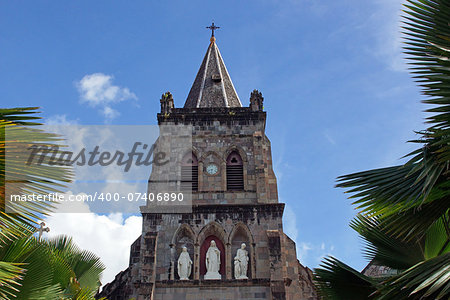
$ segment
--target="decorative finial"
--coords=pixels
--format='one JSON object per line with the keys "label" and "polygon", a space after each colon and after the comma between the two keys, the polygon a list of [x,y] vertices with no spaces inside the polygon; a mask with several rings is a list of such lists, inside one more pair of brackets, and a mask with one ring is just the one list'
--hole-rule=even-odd
{"label": "decorative finial", "polygon": [[166,114],[170,113],[171,109],[174,108],[174,100],[172,94],[169,92],[165,92],[167,93],[163,94],[160,100],[161,108],[161,112],[162,114]]}
{"label": "decorative finial", "polygon": [[250,97],[250,106],[253,112],[254,111],[263,111],[264,107],[263,106],[264,97],[263,99],[262,93],[255,89],[251,94]]}
{"label": "decorative finial", "polygon": [[220,28],[221,27],[215,26],[214,21],[213,21],[211,26],[206,27],[206,28],[211,30],[212,32],[211,38],[210,40],[211,42],[215,42],[215,40],[214,31]]}

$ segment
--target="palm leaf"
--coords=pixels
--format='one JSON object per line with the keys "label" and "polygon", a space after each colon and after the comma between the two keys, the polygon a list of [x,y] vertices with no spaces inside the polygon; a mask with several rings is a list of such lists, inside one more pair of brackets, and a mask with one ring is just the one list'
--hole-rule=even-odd
{"label": "palm leaf", "polygon": [[0,291],[0,297],[3,299],[9,299],[10,296],[14,297],[15,292],[17,292],[20,285],[20,282],[23,278],[25,271],[23,263],[15,263],[0,261],[0,286],[4,287]]}
{"label": "palm leaf", "polygon": [[24,274],[20,280],[20,288],[16,290],[8,287],[2,287],[3,292],[12,296],[4,299],[44,299],[55,298],[61,294],[61,287],[52,284],[53,275],[52,266],[52,256],[48,249],[38,242],[36,238],[29,236],[25,236],[11,240],[3,244],[0,253],[2,261],[9,262],[19,262],[23,264]]}
{"label": "palm leaf", "polygon": [[[101,274],[105,268],[98,256],[89,251],[81,250],[75,245],[70,237],[64,236],[59,236],[45,242],[47,246],[52,252],[54,257],[70,269],[70,274],[65,274],[55,277],[57,283],[61,286],[65,288],[65,295],[67,296],[74,297],[81,289],[88,289],[96,292],[100,285],[100,278]],[[62,271],[65,272],[66,268],[62,268]]]}
{"label": "palm leaf", "polygon": [[320,266],[321,267],[314,270],[314,281],[319,295],[325,299],[342,300],[349,300],[372,299],[371,296],[376,290],[377,281],[364,275],[333,257],[326,257]]}
{"label": "palm leaf", "polygon": [[[409,161],[403,165],[360,172],[339,177],[337,186],[345,188],[362,214],[351,224],[352,228],[358,231],[366,242],[365,253],[366,257],[385,266],[396,268],[401,273],[372,286],[373,293],[359,298],[364,299],[370,296],[379,299],[449,299],[450,293],[450,173],[450,2],[446,0],[408,0],[404,10],[403,31],[405,38],[404,52],[408,56],[410,71],[427,98],[423,102],[429,106],[427,121],[430,127],[417,133],[420,137],[412,142],[420,147],[407,155]],[[351,294],[352,290],[337,275],[346,276],[351,283],[365,281],[345,265],[335,260],[326,259],[323,269],[316,270],[319,281],[319,287],[327,299],[346,299],[342,295]],[[360,285],[355,285],[356,294],[360,292]]]}
{"label": "palm leaf", "polygon": [[377,264],[397,270],[402,270],[407,269],[416,264],[424,260],[423,246],[424,242],[423,240],[405,241],[389,234],[385,227],[376,219],[372,219],[359,215],[351,222],[350,227],[359,233],[365,242],[364,256],[370,261],[376,261]]}
{"label": "palm leaf", "polygon": [[[66,184],[72,180],[71,170],[68,166],[48,165],[48,153],[36,158],[42,158],[42,163],[26,164],[26,149],[35,144],[51,147],[60,145],[61,137],[32,127],[41,124],[35,121],[40,119],[36,114],[36,108],[14,108],[12,109],[0,109],[0,264],[4,267],[0,273],[0,289],[0,297],[7,300],[11,297],[18,299],[54,299],[62,295],[62,289],[60,285],[53,283],[55,272],[52,254],[48,249],[31,237],[39,220],[52,211],[54,207],[51,201],[42,202],[36,201],[15,202],[11,201],[11,195],[25,196],[33,194],[42,196],[52,192],[62,192]],[[19,272],[19,265],[22,276],[14,276],[14,272]]]}
{"label": "palm leaf", "polygon": [[390,279],[384,284],[384,288],[381,290],[382,294],[378,299],[382,300],[395,299],[404,299],[408,298],[423,299],[449,299],[450,295],[450,285],[448,284],[450,280],[450,252],[422,262],[414,266],[402,273]]}
{"label": "palm leaf", "polygon": [[60,147],[61,137],[32,127],[40,124],[33,121],[41,118],[36,116],[35,108],[18,108],[16,109],[0,109],[0,211],[0,241],[16,236],[20,236],[23,230],[27,230],[28,226],[37,226],[36,221],[42,218],[54,209],[54,205],[49,201],[44,202],[36,201],[11,201],[12,197],[34,194],[42,196],[51,193],[61,192],[72,178],[71,170],[68,166],[48,165],[48,154],[37,155],[38,159],[43,158],[43,163],[36,163],[26,164],[29,153],[26,149],[33,145],[40,145],[50,147]]}

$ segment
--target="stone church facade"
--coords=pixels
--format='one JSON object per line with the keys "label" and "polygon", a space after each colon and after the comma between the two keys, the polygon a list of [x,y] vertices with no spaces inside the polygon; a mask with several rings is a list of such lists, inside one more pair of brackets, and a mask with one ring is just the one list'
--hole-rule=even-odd
{"label": "stone church facade", "polygon": [[[266,114],[263,110],[263,96],[256,90],[251,93],[249,107],[243,107],[231,80],[213,36],[208,49],[183,108],[175,108],[172,96],[168,93],[161,98],[161,112],[157,115],[159,125],[176,124],[192,126],[192,149],[185,153],[182,159],[182,166],[191,172],[189,178],[183,181],[192,191],[192,213],[156,213],[147,207],[142,207],[143,225],[142,234],[131,246],[129,267],[118,274],[112,282],[105,285],[98,297],[106,297],[111,300],[124,299],[164,299],[168,300],[231,299],[318,299],[312,283],[312,272],[298,262],[295,244],[283,231],[282,219],[284,204],[278,202],[276,177],[273,171],[270,142],[265,134]],[[220,253],[220,279],[206,280],[206,253],[213,239]],[[235,268],[235,255],[243,243],[246,247],[248,261],[246,279],[236,279]],[[187,281],[180,279],[177,261],[185,246],[192,262]],[[158,170],[154,167],[151,177]]]}

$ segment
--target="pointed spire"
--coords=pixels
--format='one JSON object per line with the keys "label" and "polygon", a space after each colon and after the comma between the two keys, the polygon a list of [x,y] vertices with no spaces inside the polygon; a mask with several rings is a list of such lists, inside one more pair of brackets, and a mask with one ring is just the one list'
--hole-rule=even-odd
{"label": "pointed spire", "polygon": [[214,30],[219,28],[214,23],[206,28],[211,29],[212,33],[209,46],[193,84],[190,91],[184,106],[186,108],[219,107],[242,107],[242,105],[226,68],[219,50],[215,42]]}

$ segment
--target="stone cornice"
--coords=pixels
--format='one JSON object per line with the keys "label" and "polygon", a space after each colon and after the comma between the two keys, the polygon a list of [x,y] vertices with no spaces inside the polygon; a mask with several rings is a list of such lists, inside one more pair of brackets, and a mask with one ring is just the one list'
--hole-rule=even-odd
{"label": "stone cornice", "polygon": [[233,121],[249,121],[249,120],[266,122],[266,112],[262,111],[253,111],[248,107],[215,107],[213,108],[173,108],[167,113],[157,113],[158,124],[170,123],[181,124],[190,124],[199,122],[210,121],[232,122]]}

